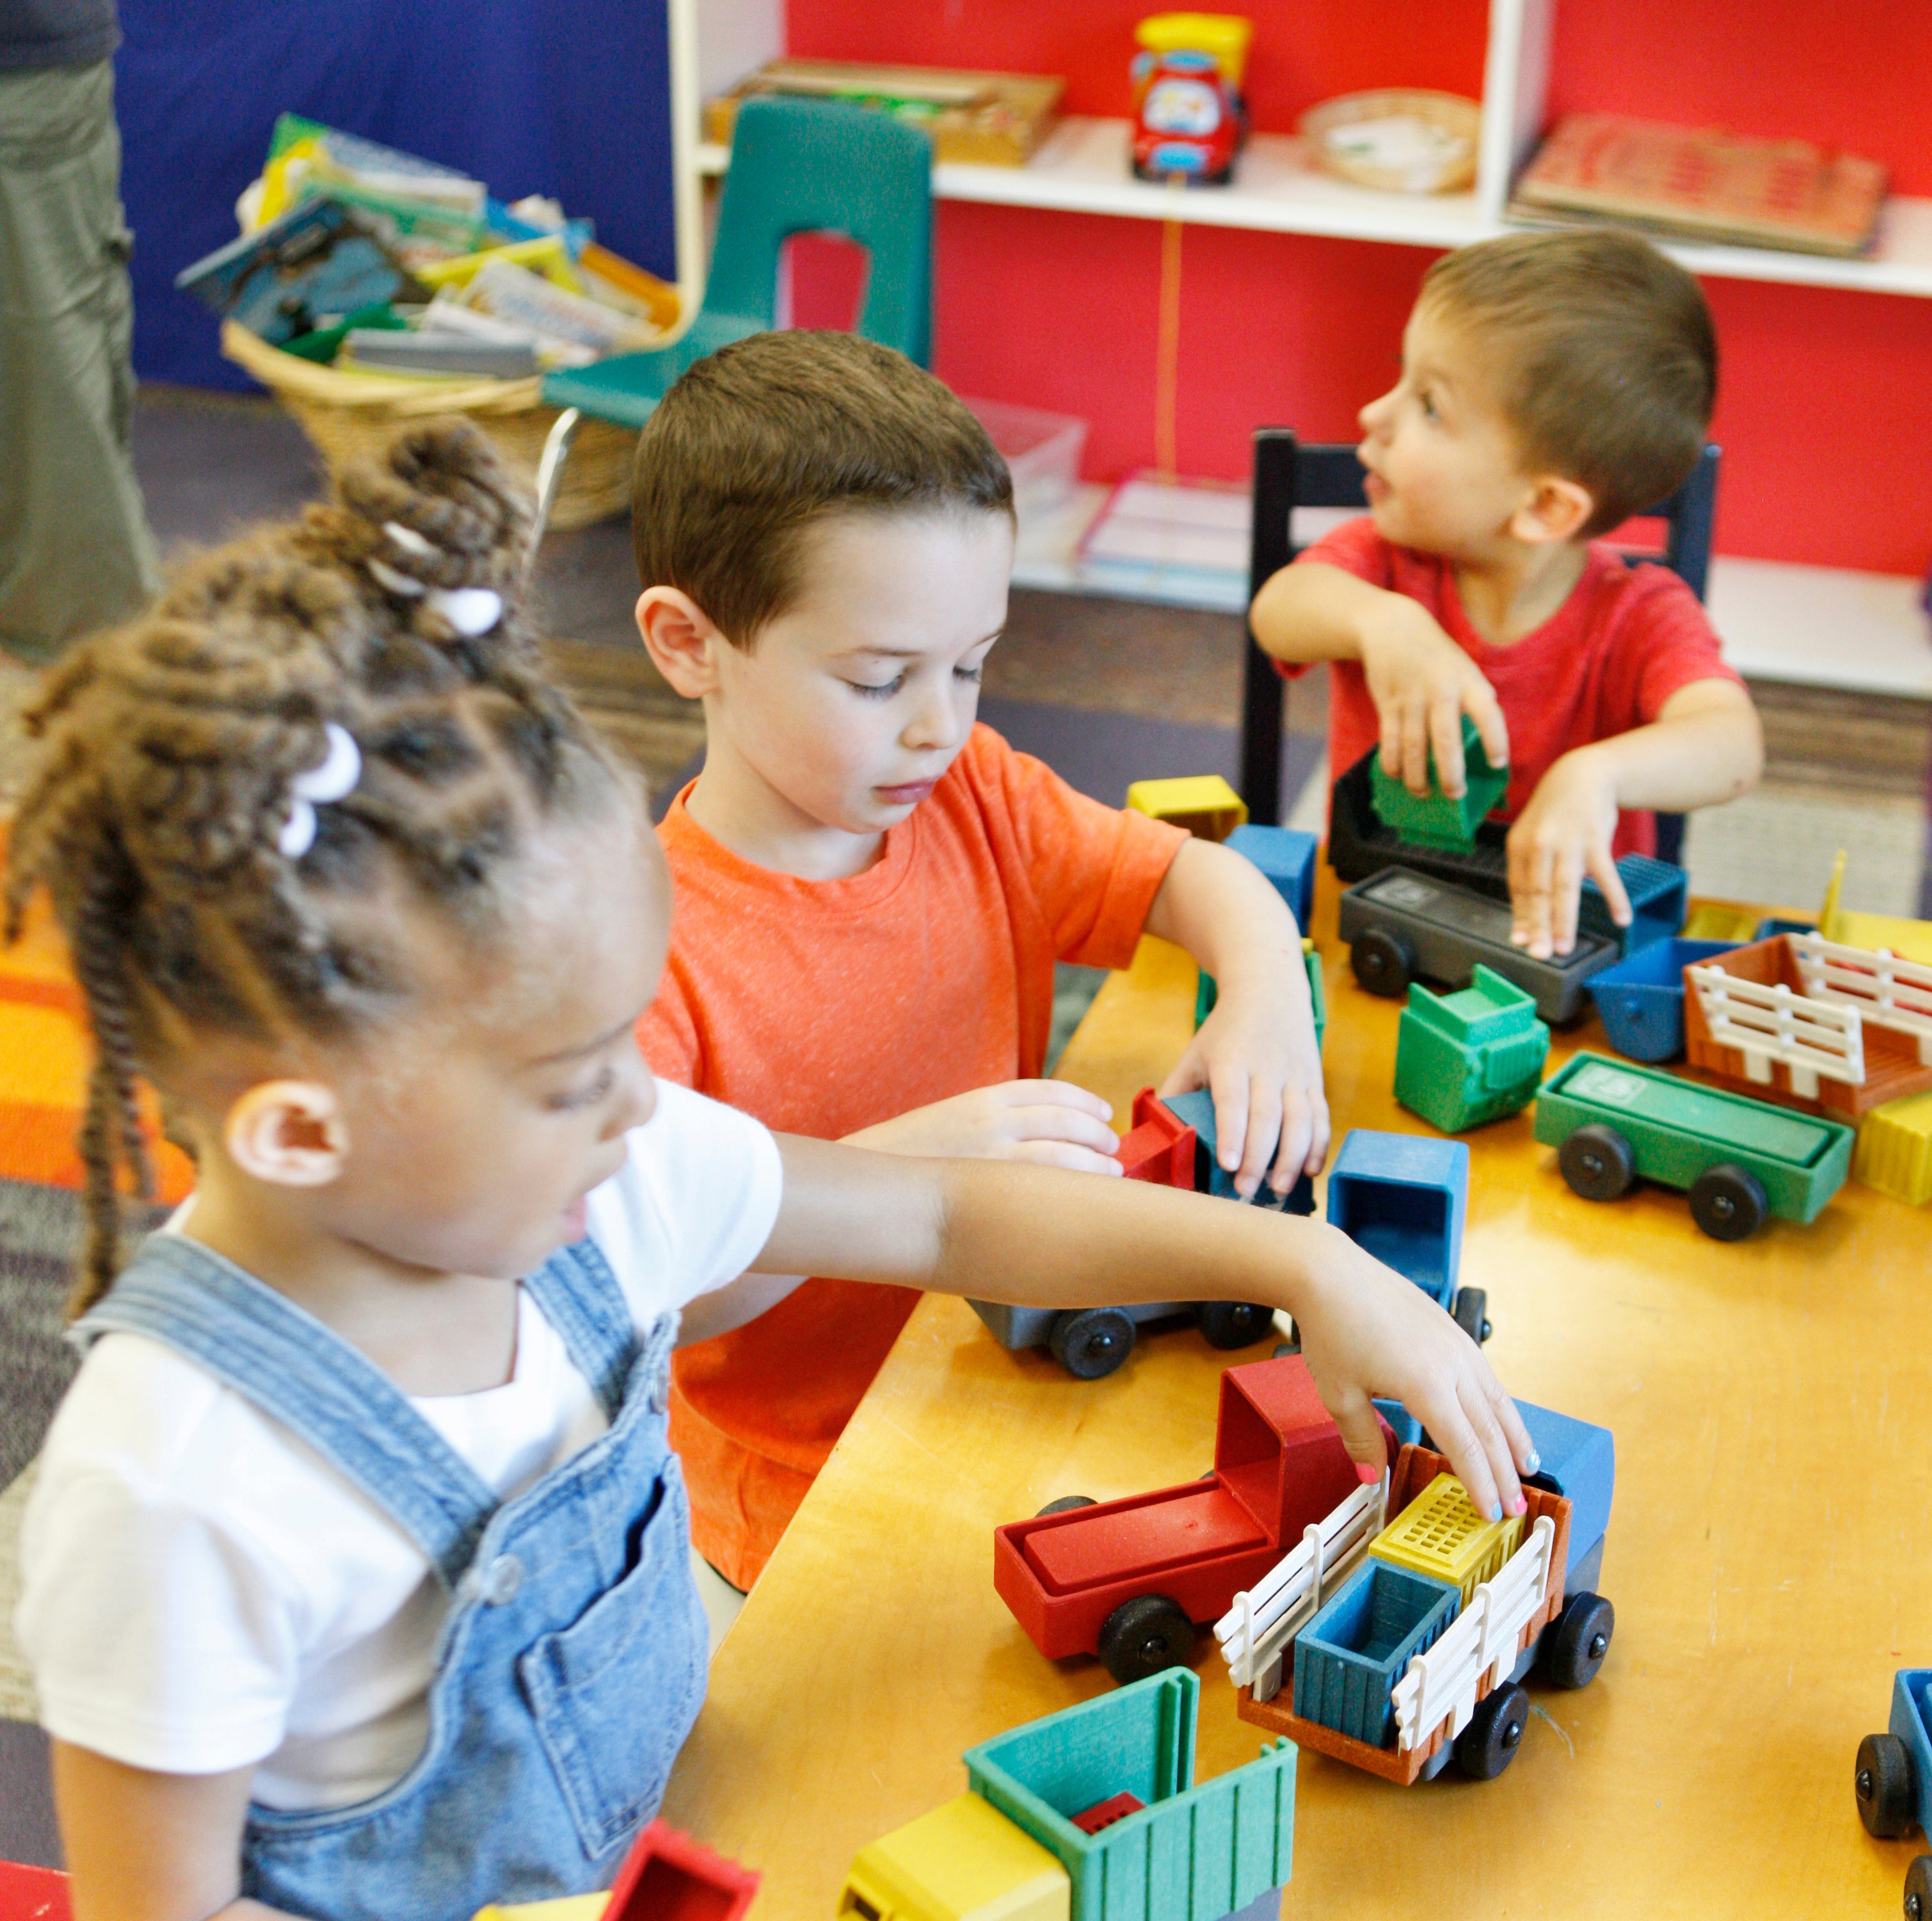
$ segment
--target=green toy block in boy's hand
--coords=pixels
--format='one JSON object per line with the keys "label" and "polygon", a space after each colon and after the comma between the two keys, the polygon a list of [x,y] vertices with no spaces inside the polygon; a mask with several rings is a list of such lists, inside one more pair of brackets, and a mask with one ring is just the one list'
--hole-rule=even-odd
{"label": "green toy block in boy's hand", "polygon": [[1418,845],[1461,849],[1472,843],[1477,827],[1502,798],[1509,783],[1508,767],[1491,767],[1474,719],[1465,714],[1461,722],[1466,788],[1462,797],[1450,797],[1442,792],[1432,748],[1430,756],[1430,793],[1420,797],[1384,772],[1378,758],[1372,766],[1372,803],[1378,817],[1404,841]]}

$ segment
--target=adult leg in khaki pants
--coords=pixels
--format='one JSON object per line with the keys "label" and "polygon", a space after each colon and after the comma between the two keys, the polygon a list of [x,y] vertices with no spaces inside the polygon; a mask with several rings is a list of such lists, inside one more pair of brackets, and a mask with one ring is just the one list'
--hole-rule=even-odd
{"label": "adult leg in khaki pants", "polygon": [[125,265],[131,248],[118,195],[120,144],[113,113],[112,65],[106,62],[0,72],[0,644],[27,659],[47,659],[70,637],[133,615],[157,590],[160,575],[130,456],[132,295]]}

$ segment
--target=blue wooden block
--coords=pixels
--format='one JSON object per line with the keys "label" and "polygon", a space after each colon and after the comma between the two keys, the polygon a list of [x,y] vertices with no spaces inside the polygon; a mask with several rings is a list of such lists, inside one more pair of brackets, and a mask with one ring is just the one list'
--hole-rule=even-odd
{"label": "blue wooden block", "polygon": [[1298,929],[1306,934],[1311,915],[1318,844],[1316,836],[1292,830],[1248,823],[1237,827],[1223,844],[1246,857],[1268,878],[1294,914]]}
{"label": "blue wooden block", "polygon": [[1432,1645],[1459,1613],[1462,1598],[1456,1586],[1372,1558],[1366,1561],[1301,1632],[1295,1643],[1293,1698],[1294,1713],[1377,1747],[1384,1744],[1393,1726],[1392,1689],[1414,1655]]}
{"label": "blue wooden block", "polygon": [[1568,1550],[1568,1565],[1580,1567],[1605,1534],[1611,1512],[1614,1483],[1614,1441],[1611,1431],[1518,1399],[1516,1404],[1539,1458],[1539,1472],[1532,1478],[1535,1484],[1569,1500],[1572,1507]]}
{"label": "blue wooden block", "polygon": [[1637,950],[1592,977],[1588,983],[1611,1047],[1629,1058],[1651,1064],[1669,1061],[1682,1052],[1684,1043],[1683,968],[1730,950],[1736,943],[1672,938],[1661,939]]}
{"label": "blue wooden block", "polygon": [[[1166,1105],[1186,1125],[1195,1128],[1197,1141],[1196,1190],[1239,1201],[1232,1178],[1216,1159],[1216,1138],[1212,1095],[1208,1090],[1201,1089],[1164,1098]],[[1304,1172],[1285,1197],[1277,1196],[1264,1178],[1250,1203],[1291,1214],[1306,1215],[1314,1213],[1316,1205],[1312,1178]]]}
{"label": "blue wooden block", "polygon": [[1470,1151],[1464,1142],[1356,1128],[1346,1136],[1330,1171],[1327,1202],[1328,1219],[1366,1251],[1412,1280],[1448,1310],[1455,1295],[1466,1204]]}

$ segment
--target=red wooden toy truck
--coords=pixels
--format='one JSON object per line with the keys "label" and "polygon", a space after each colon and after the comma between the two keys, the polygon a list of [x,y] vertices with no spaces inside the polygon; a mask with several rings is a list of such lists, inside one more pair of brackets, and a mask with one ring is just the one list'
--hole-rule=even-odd
{"label": "red wooden toy truck", "polygon": [[[1222,1374],[1214,1471],[1200,1481],[1099,1504],[1079,1496],[1056,1501],[1034,1519],[1006,1524],[994,1530],[994,1586],[1031,1640],[1049,1658],[1097,1652],[1116,1681],[1126,1683],[1189,1660],[1196,1622],[1214,1622],[1295,1542],[1360,1484],[1356,1469],[1299,1354],[1231,1368]],[[1394,1438],[1384,1424],[1384,1442],[1394,1457]]]}

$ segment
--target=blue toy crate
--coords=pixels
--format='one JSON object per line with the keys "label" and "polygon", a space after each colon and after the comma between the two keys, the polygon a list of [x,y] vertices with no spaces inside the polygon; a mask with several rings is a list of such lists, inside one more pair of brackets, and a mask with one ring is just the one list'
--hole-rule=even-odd
{"label": "blue toy crate", "polygon": [[1346,1136],[1330,1169],[1326,1202],[1328,1219],[1374,1257],[1402,1274],[1448,1310],[1456,1292],[1468,1181],[1469,1151],[1466,1143],[1357,1128]]}
{"label": "blue toy crate", "polygon": [[1434,1643],[1459,1613],[1462,1599],[1458,1587],[1372,1558],[1367,1560],[1301,1632],[1295,1642],[1293,1696],[1294,1713],[1375,1747],[1384,1745],[1393,1725],[1392,1690],[1413,1656]]}
{"label": "blue toy crate", "polygon": [[1684,1044],[1683,969],[1686,965],[1704,962],[1737,944],[1731,942],[1669,938],[1640,948],[1591,977],[1586,985],[1595,1001],[1610,1046],[1630,1059],[1653,1064],[1669,1061],[1682,1052]]}
{"label": "blue toy crate", "polygon": [[1688,878],[1683,869],[1675,864],[1637,854],[1621,857],[1616,863],[1633,911],[1634,920],[1628,928],[1618,929],[1611,918],[1608,902],[1594,881],[1586,878],[1580,899],[1578,929],[1616,941],[1624,957],[1677,934],[1684,925],[1688,907]]}

